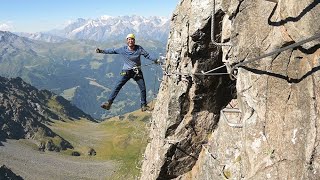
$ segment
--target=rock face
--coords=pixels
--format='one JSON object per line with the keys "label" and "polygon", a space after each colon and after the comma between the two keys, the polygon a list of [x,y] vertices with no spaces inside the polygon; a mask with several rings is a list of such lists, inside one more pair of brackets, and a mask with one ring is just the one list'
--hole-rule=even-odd
{"label": "rock face", "polygon": [[[318,145],[320,141],[319,127],[320,119],[320,61],[319,38],[304,44],[250,63],[242,64],[262,55],[319,34],[320,30],[320,8],[319,1],[306,0],[298,3],[293,0],[264,0],[260,1],[248,0],[216,0],[215,4],[214,29],[211,28],[213,4],[213,0],[181,0],[171,19],[171,28],[167,50],[165,70],[166,74],[163,78],[153,114],[150,135],[150,142],[146,148],[141,177],[146,180],[157,179],[280,179],[316,179],[320,177],[320,150]],[[207,71],[222,66],[224,63],[232,67],[239,66],[236,70],[236,80],[232,81],[228,75],[202,75],[200,71]],[[211,73],[225,72],[230,69],[227,65]],[[211,39],[217,42],[222,42],[229,46],[218,46]]]}

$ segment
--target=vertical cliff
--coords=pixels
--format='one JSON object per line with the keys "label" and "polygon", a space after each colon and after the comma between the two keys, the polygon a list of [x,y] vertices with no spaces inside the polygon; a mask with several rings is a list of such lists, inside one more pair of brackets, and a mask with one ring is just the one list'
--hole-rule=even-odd
{"label": "vertical cliff", "polygon": [[[171,29],[168,43],[164,75],[153,114],[150,132],[150,141],[146,149],[142,170],[141,179],[254,179],[317,179],[320,175],[319,125],[320,121],[320,52],[319,48],[320,18],[320,9],[319,0],[305,0],[298,3],[293,0],[216,0],[214,15],[212,15],[214,0],[181,0],[171,19]],[[231,72],[236,79],[232,81],[228,74],[219,74],[224,72]],[[310,37],[316,37],[306,43],[298,43]],[[263,58],[258,58],[273,51],[279,51]],[[202,73],[216,68],[208,74]],[[284,50],[289,45],[293,47]]]}

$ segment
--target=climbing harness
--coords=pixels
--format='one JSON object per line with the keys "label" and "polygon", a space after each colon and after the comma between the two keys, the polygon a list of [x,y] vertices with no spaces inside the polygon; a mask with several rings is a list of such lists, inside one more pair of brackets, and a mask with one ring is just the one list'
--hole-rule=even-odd
{"label": "climbing harness", "polygon": [[135,67],[132,68],[132,69],[136,75],[138,75],[140,70],[140,68],[139,68],[135,66]]}
{"label": "climbing harness", "polygon": [[134,72],[134,77],[133,75],[134,78],[138,77],[142,77],[140,72],[140,68],[137,66],[133,67],[132,69],[128,70],[122,70],[120,73],[121,76],[129,75],[131,70]]}
{"label": "climbing harness", "polygon": [[121,71],[120,74],[122,76],[124,76],[128,73],[125,71]]}
{"label": "climbing harness", "polygon": [[[134,66],[131,70],[134,70],[132,71],[136,74],[135,75],[139,76],[140,74],[139,73],[141,69],[141,67],[144,67],[154,65],[155,63],[154,62],[152,63],[146,64],[138,66]],[[161,63],[162,62],[158,63],[161,64]]]}
{"label": "climbing harness", "polygon": [[[161,65],[164,63],[160,61],[162,60],[158,61],[158,63],[153,62],[153,63],[146,64],[138,66],[133,67],[131,70],[133,70],[134,74],[135,72],[134,78],[138,77],[142,77],[141,72],[140,74],[141,68],[141,67],[145,67],[153,65]],[[156,99],[156,82],[157,82],[159,78],[158,75],[159,77],[158,73],[158,69],[156,69],[155,78],[153,84],[153,98]],[[163,59],[163,57],[160,57],[160,59]],[[151,106],[154,107],[154,104]],[[154,101],[151,102],[154,103]]]}
{"label": "climbing harness", "polygon": [[133,67],[132,69],[134,73],[134,78],[141,78],[142,76],[140,72],[140,68],[138,67]]}

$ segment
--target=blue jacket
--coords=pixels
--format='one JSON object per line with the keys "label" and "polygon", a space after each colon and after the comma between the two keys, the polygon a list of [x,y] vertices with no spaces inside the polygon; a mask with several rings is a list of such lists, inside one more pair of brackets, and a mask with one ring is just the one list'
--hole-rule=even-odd
{"label": "blue jacket", "polygon": [[122,69],[125,70],[129,70],[133,69],[133,67],[141,66],[141,62],[140,57],[142,55],[147,59],[151,60],[152,61],[156,61],[157,59],[153,57],[151,57],[149,53],[144,50],[140,45],[135,45],[135,50],[133,51],[129,50],[127,45],[119,48],[110,48],[103,50],[103,53],[106,54],[121,54],[124,58],[124,64]]}

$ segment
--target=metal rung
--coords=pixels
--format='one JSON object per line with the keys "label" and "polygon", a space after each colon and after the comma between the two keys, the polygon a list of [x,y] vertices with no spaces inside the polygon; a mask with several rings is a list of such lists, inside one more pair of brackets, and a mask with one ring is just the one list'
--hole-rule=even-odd
{"label": "metal rung", "polygon": [[278,3],[278,0],[265,0],[271,2]]}
{"label": "metal rung", "polygon": [[234,108],[224,108],[223,110],[224,112],[228,112],[241,113],[240,109]]}
{"label": "metal rung", "polygon": [[224,113],[225,112],[240,113],[242,112],[238,109],[226,108],[224,110],[223,108],[220,112],[222,116],[222,117],[225,121],[230,127],[238,128],[242,128],[243,126],[243,124],[241,123],[233,123],[229,121]]}

